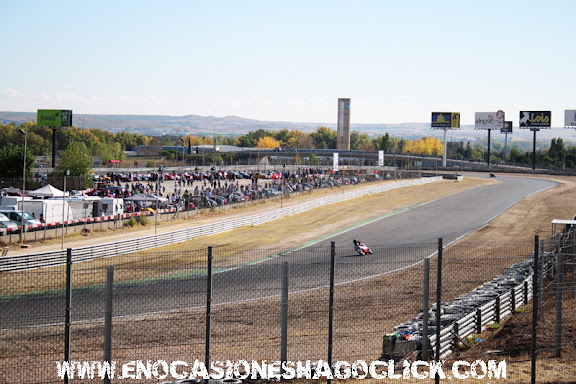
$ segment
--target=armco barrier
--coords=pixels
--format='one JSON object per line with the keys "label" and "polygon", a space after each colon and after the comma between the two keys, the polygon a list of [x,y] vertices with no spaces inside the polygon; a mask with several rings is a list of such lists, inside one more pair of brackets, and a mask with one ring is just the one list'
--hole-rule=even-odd
{"label": "armco barrier", "polygon": [[[481,334],[489,324],[500,323],[502,319],[514,313],[516,309],[527,304],[533,298],[534,262],[533,256],[525,260],[515,264],[508,268],[503,274],[467,293],[462,295],[448,303],[442,303],[441,307],[440,358],[444,358],[454,352],[458,342],[473,334]],[[423,335],[423,312],[410,321],[395,327],[392,335],[385,335],[383,345],[383,359],[393,358],[400,359],[421,354]],[[429,345],[428,356],[433,356],[436,346],[436,303],[429,310],[428,332],[429,336]],[[555,266],[555,252],[542,253],[540,266],[541,270],[540,276]],[[404,334],[415,335],[407,340],[396,340],[396,335]]]}
{"label": "armco barrier", "polygon": [[[480,334],[487,325],[493,323],[499,323],[501,319],[513,313],[515,309],[528,303],[533,295],[533,259],[527,259],[508,268],[503,274],[448,303],[442,303],[441,308],[440,357],[444,358],[453,352],[458,342],[473,334]],[[385,335],[383,346],[395,346],[384,348],[382,358],[387,359],[391,358],[400,359],[415,353],[421,354],[423,334],[423,314],[419,313],[413,320],[396,326],[392,335]],[[428,356],[433,356],[436,346],[436,328],[438,324],[435,317],[436,313],[436,303],[429,310],[430,317],[428,322],[429,346]],[[415,335],[407,340],[391,340],[402,334]]]}
{"label": "armco barrier", "polygon": [[[182,242],[196,238],[220,233],[247,226],[263,224],[283,217],[298,214],[314,208],[372,194],[409,186],[428,184],[432,182],[440,181],[443,177],[431,177],[412,180],[404,180],[387,183],[376,187],[372,187],[316,199],[289,207],[278,209],[268,212],[185,229],[181,230],[134,239],[88,247],[74,248],[73,257],[73,262],[85,261],[105,257],[111,257]],[[66,261],[66,250],[3,257],[0,261],[0,271],[12,271],[60,265],[64,265]]]}

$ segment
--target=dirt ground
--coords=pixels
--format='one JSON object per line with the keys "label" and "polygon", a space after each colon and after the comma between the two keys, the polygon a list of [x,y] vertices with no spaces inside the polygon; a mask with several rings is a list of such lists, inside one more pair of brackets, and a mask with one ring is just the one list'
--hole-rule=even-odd
{"label": "dirt ground", "polygon": [[[331,233],[347,225],[438,198],[465,188],[473,188],[495,180],[466,178],[464,182],[443,181],[424,186],[412,187],[387,192],[371,196],[317,209],[310,212],[260,226],[236,230],[226,234],[203,238],[148,252],[177,254],[179,250],[203,249],[212,246],[225,250],[244,248],[288,248]],[[559,181],[561,185],[526,198],[480,229],[460,241],[470,244],[470,253],[474,253],[474,247],[481,249],[488,243],[510,244],[519,241],[531,241],[536,233],[542,237],[550,236],[552,219],[571,219],[576,212],[576,179],[569,177],[545,177]],[[345,298],[339,305],[343,307],[352,307],[361,301],[364,306],[378,307],[378,303],[408,295],[418,289],[418,280],[404,280],[412,271],[403,271],[396,274],[358,283],[342,288],[341,295]],[[510,345],[528,345],[529,327],[530,308],[525,308],[516,315],[509,318],[493,331],[482,335],[484,341],[467,350],[460,351],[453,358],[472,361],[479,357],[485,359],[488,351],[501,349]],[[575,353],[567,349],[565,357],[552,359],[549,354],[543,354],[538,361],[538,383],[573,383],[576,370]],[[235,313],[251,313],[258,316],[259,336],[264,340],[274,339],[277,319],[275,304],[262,301],[231,305]],[[368,322],[383,333],[414,315],[411,308],[399,308],[393,313],[366,313],[358,308],[354,311],[347,311],[346,316],[355,315],[358,323]],[[530,382],[530,362],[527,348],[518,348],[518,356],[508,356],[508,382]],[[136,340],[143,322],[136,320],[115,325],[120,332],[130,335],[132,341]],[[180,227],[201,224],[207,221],[219,220],[229,215],[217,215],[171,225],[163,224],[162,230],[174,230]],[[30,337],[31,341],[42,340],[47,350],[58,349],[59,337],[51,337],[47,329],[36,337]],[[86,353],[90,354],[90,347],[101,335],[100,327],[90,326],[85,332]],[[215,328],[215,333],[227,331],[231,334],[246,334],[250,322],[228,320],[237,323],[238,330]],[[182,316],[175,314],[168,320],[174,323],[174,330],[189,325],[190,315]],[[378,350],[382,339],[370,335],[365,336],[366,350]],[[96,242],[101,234],[90,238],[67,239],[70,247],[85,245],[87,241]],[[325,292],[311,292],[300,295],[310,302],[322,302]],[[127,235],[135,237],[136,231],[127,231],[119,234],[105,234],[106,243],[116,237],[125,239]],[[148,342],[138,346],[138,352],[147,356],[147,351],[153,356],[154,345]],[[276,202],[250,208],[249,213],[278,208]],[[342,335],[354,334],[356,321],[347,321],[347,326],[340,330]],[[566,324],[576,324],[576,315],[573,300],[567,304],[566,313],[575,317]],[[576,333],[570,327],[565,340],[566,345],[576,345]],[[304,339],[313,344],[323,335],[318,331],[308,333]],[[297,311],[291,314],[304,323],[313,321]],[[178,355],[179,346],[171,346],[170,352],[162,355],[168,361],[171,354]],[[242,357],[242,351],[226,350],[228,358]],[[201,335],[186,335],[195,342],[201,347]],[[297,204],[304,198],[319,197],[317,194],[292,200],[284,203]],[[553,327],[549,320],[544,320],[541,331]],[[348,348],[343,340],[336,348],[335,352]],[[386,297],[382,296],[382,286],[395,288],[386,292]],[[133,261],[132,257],[113,262],[121,264]],[[414,281],[414,287],[409,284],[397,285],[398,281]],[[145,319],[162,322],[167,321],[166,316],[156,319]],[[222,319],[227,308],[218,307]],[[458,382],[489,382],[477,380],[458,380]],[[332,190],[317,192],[321,194],[341,192]],[[247,210],[231,213],[231,215],[246,214]],[[219,262],[228,263],[238,261],[228,259]],[[371,358],[359,351],[359,357]],[[127,359],[130,353],[120,351]],[[157,348],[163,344],[160,339]],[[137,232],[138,235],[150,230]],[[139,256],[146,259],[145,253]],[[170,335],[164,335],[167,341]]]}

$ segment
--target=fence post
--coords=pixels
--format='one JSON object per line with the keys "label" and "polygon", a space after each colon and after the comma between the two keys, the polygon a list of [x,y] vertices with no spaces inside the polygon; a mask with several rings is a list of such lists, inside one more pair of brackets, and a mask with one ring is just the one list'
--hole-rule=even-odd
{"label": "fence post", "polygon": [[476,333],[479,334],[482,332],[482,312],[480,308],[479,307],[476,311]]}
{"label": "fence post", "polygon": [[[72,249],[68,247],[66,258],[66,287],[65,310],[65,332],[64,361],[70,363],[71,339],[71,306],[72,284]],[[66,372],[64,379],[64,383],[67,384],[69,383],[69,378]]]}
{"label": "fence post", "polygon": [[283,260],[281,267],[282,267],[281,272],[281,348],[280,359],[283,366],[287,359],[287,339],[288,317],[288,295],[289,291],[288,272],[288,262]]}
{"label": "fence post", "polygon": [[455,352],[458,345],[459,335],[459,324],[458,322],[454,322],[453,325],[453,349]]}
{"label": "fence post", "polygon": [[523,292],[524,302],[523,300],[523,305],[527,305],[528,303],[529,289],[528,285],[528,281],[524,281]]}
{"label": "fence post", "polygon": [[570,272],[572,277],[571,290],[571,298],[574,299],[576,291],[576,226],[572,226],[572,246],[571,259],[570,266],[571,264]]}
{"label": "fence post", "polygon": [[[213,248],[208,246],[207,269],[207,286],[206,293],[207,291],[206,306],[206,314],[205,355],[205,367],[209,370],[210,365],[211,333],[211,314],[212,292],[212,272],[213,252]],[[206,384],[208,384],[209,380],[208,377],[205,381]]]}
{"label": "fence post", "polygon": [[[435,343],[436,359],[438,363],[440,361],[441,343],[441,303],[442,281],[442,261],[443,243],[443,239],[439,237],[438,242],[438,254],[437,277],[437,292],[436,325],[436,339]],[[437,380],[439,380],[439,375],[435,375]]]}
{"label": "fence post", "polygon": [[429,357],[429,337],[428,333],[429,315],[429,286],[430,264],[430,259],[427,257],[424,261],[424,269],[423,298],[423,320],[422,359],[425,361],[427,361]]}
{"label": "fence post", "polygon": [[534,249],[534,264],[533,281],[532,310],[532,318],[531,363],[531,383],[534,384],[536,383],[536,359],[537,349],[536,336],[538,316],[539,288],[539,251],[540,253],[539,244],[539,236],[535,234]]}
{"label": "fence post", "polygon": [[563,252],[559,252],[557,256],[557,271],[556,294],[556,325],[555,332],[556,346],[555,357],[561,357],[562,331],[562,308],[563,286],[564,262],[564,256]]}
{"label": "fence post", "polygon": [[[114,270],[114,266],[107,266],[106,294],[105,326],[104,360],[104,362],[111,364],[112,358],[111,359],[112,351],[112,321],[113,299]],[[107,374],[104,378],[104,384],[110,384],[110,378]]]}
{"label": "fence post", "polygon": [[[545,246],[546,240],[541,240],[539,250],[540,254],[538,260],[538,265],[537,267],[539,279],[539,286],[538,284],[539,289],[543,289],[544,285],[544,258]],[[542,292],[538,291],[538,308],[537,312],[538,316],[538,321],[541,320],[543,300],[543,296]]]}
{"label": "fence post", "polygon": [[501,314],[501,300],[499,295],[497,298],[496,296],[495,311],[494,317],[495,322],[499,324],[501,319],[500,312]]}
{"label": "fence post", "polygon": [[516,309],[516,299],[515,294],[516,296],[516,291],[515,287],[512,287],[511,292],[511,314],[515,314],[514,313]]}
{"label": "fence post", "polygon": [[[328,341],[328,365],[332,368],[333,342],[333,333],[334,311],[334,302],[335,268],[335,242],[332,240],[331,245],[330,275],[329,302],[329,308]],[[327,384],[331,384],[331,379],[327,379]]]}

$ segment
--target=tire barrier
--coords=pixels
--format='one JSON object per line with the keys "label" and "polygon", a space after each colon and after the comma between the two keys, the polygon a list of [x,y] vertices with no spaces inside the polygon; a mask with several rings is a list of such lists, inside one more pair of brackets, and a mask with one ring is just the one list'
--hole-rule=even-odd
{"label": "tire barrier", "polygon": [[[441,304],[440,321],[440,358],[444,358],[452,353],[460,341],[473,334],[480,334],[489,324],[500,323],[502,319],[514,313],[516,309],[527,304],[533,297],[534,260],[530,258],[512,265],[501,275],[469,292],[464,294],[449,302]],[[402,359],[420,360],[423,354],[422,347],[424,339],[423,328],[423,321],[424,313],[420,312],[412,320],[394,327],[393,332],[384,336],[381,360],[393,359],[398,361]],[[433,356],[436,345],[436,331],[438,324],[436,317],[436,304],[432,304],[428,312],[428,335],[429,341],[428,356]],[[545,271],[548,264],[554,265],[552,261],[546,262],[541,266]]]}

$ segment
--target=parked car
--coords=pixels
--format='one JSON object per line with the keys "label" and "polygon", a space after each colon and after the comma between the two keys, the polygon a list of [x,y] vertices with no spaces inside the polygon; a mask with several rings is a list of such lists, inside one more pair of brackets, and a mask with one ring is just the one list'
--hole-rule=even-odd
{"label": "parked car", "polygon": [[1,213],[0,214],[0,228],[5,229],[9,231],[14,231],[18,230],[19,226],[18,224],[12,221],[5,215]]}
{"label": "parked car", "polygon": [[211,199],[217,202],[218,205],[225,205],[229,202],[228,201],[225,197],[216,195],[212,195],[214,196],[210,196]]}
{"label": "parked car", "polygon": [[[12,221],[16,223],[22,223],[22,218],[21,211],[9,210],[2,210],[0,212],[6,216]],[[24,226],[37,226],[43,224],[39,220],[34,218],[31,214],[25,211],[23,212],[24,222]]]}

